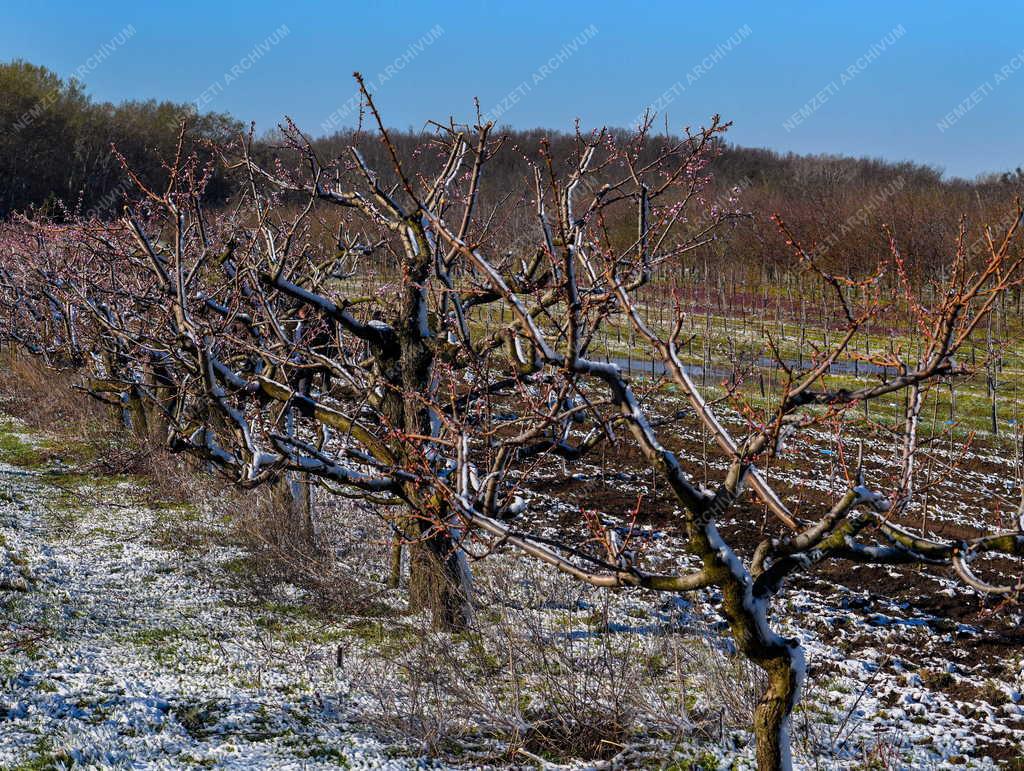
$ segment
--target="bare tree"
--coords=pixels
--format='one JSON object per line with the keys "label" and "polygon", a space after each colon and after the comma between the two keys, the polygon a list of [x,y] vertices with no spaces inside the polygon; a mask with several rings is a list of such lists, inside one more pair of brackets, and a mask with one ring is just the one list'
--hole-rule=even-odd
{"label": "bare tree", "polygon": [[[768,687],[754,715],[758,765],[763,769],[790,767],[789,720],[804,678],[803,648],[774,630],[771,604],[787,579],[830,559],[877,564],[951,565],[965,582],[981,592],[1017,595],[1020,579],[978,577],[971,563],[983,555],[1024,555],[1024,534],[1014,530],[950,543],[908,530],[902,516],[915,493],[921,404],[935,384],[975,373],[959,356],[1004,294],[1021,284],[1020,209],[1004,234],[989,234],[983,255],[970,252],[963,228],[945,283],[926,307],[910,292],[895,238],[875,274],[858,280],[828,273],[789,235],[795,258],[832,294],[843,331],[796,364],[775,350],[785,383],[768,403],[749,404],[737,388],[711,403],[692,380],[679,349],[686,316],[654,320],[643,295],[688,253],[711,244],[731,215],[705,205],[706,168],[727,125],[719,121],[645,154],[649,124],[632,137],[579,133],[572,158],[558,160],[542,148],[540,165],[523,161],[536,189],[527,230],[518,216],[477,207],[489,160],[501,142],[488,123],[435,125],[434,174],[409,176],[367,89],[362,92],[392,167],[372,170],[355,147],[338,160],[325,163],[292,125],[284,132],[297,164],[263,168],[250,156],[251,137],[224,151],[228,166],[247,179],[246,195],[212,218],[199,204],[212,168],[178,151],[166,190],[151,191],[139,182],[142,198],[117,226],[23,227],[5,241],[24,257],[3,264],[4,332],[10,341],[63,365],[86,363],[90,393],[125,407],[125,421],[159,420],[173,447],[200,457],[244,486],[304,479],[329,494],[360,497],[374,506],[410,551],[412,600],[433,609],[436,625],[455,629],[469,622],[474,604],[469,562],[506,545],[593,586],[683,593],[715,587],[738,650],[768,674]],[[558,538],[528,531],[531,474],[539,467],[566,467],[610,448],[615,458],[633,457],[679,502],[678,535],[694,560],[652,570],[633,538],[582,512]],[[844,424],[853,407],[899,393],[907,394],[896,486],[886,491],[871,484],[863,464],[850,468],[848,489],[826,509],[794,513],[761,468],[811,427]],[[882,374],[856,389],[831,386],[831,365],[849,356],[871,322],[897,306],[912,313],[923,345],[913,357],[896,347],[868,361]],[[663,390],[632,382],[602,348],[602,331],[627,328],[684,400],[676,406]],[[710,491],[689,472],[690,459],[667,448],[678,424],[702,427],[713,439],[728,467]],[[750,491],[776,522],[753,550],[732,544],[719,528]],[[396,265],[400,281],[361,297],[356,279],[373,257]]]}

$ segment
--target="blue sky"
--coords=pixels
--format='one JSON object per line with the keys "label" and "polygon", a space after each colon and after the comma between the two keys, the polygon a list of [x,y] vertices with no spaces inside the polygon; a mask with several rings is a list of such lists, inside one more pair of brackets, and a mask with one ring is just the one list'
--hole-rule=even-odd
{"label": "blue sky", "polygon": [[734,121],[732,142],[781,150],[874,156],[932,164],[962,177],[1024,165],[1024,4],[923,1],[678,3],[653,0],[644,3],[465,0],[401,2],[263,2],[83,2],[79,1],[6,2],[0,31],[0,59],[25,58],[67,76],[79,71],[92,96],[105,100],[155,97],[195,103],[271,128],[287,114],[312,135],[333,124],[352,124],[357,114],[344,107],[355,91],[351,73],[358,68],[372,83],[388,124],[418,128],[426,119],[470,118],[475,96],[486,110],[499,109],[499,123],[570,130],[576,117],[587,127],[630,124],[646,105],[661,104],[673,128],[703,123],[712,112]]}

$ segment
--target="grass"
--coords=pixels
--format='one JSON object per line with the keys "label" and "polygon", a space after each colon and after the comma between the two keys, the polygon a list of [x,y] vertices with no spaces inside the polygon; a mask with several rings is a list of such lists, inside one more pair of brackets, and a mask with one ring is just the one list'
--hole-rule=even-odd
{"label": "grass", "polygon": [[[821,350],[841,338],[840,319],[835,319],[836,328],[828,329],[810,320],[802,323],[792,319],[763,318],[754,311],[745,315],[724,313],[692,314],[682,330],[679,354],[684,364],[731,370],[731,362],[775,358],[768,344],[769,334],[781,358],[810,365],[814,346]],[[934,431],[946,431],[956,443],[973,436],[982,437],[1004,451],[1019,439],[1019,423],[1024,417],[1015,413],[1024,371],[1024,332],[1012,317],[1002,335],[1006,338],[996,375],[997,437],[992,434],[991,417],[992,401],[984,373],[955,381],[955,407],[950,390],[944,384],[929,391],[922,417]],[[633,330],[624,314],[614,315],[605,320],[601,334],[594,338],[587,355],[594,358],[625,359],[640,362],[657,358]],[[890,322],[893,330],[866,329],[856,334],[843,360],[901,349],[912,362],[921,340],[905,319]],[[785,373],[779,368],[757,368],[738,389],[738,395],[754,407],[764,409],[776,404]],[[469,322],[475,338],[484,335],[511,319],[511,312],[500,302],[475,310]],[[903,418],[903,396],[898,393],[870,404],[870,419],[892,423]],[[825,377],[828,387],[853,389],[880,382],[878,377],[832,374]],[[639,308],[654,330],[667,338],[670,322],[658,323],[656,307],[640,303]],[[709,376],[702,388],[709,399],[719,399],[727,393],[716,376]],[[981,348],[967,346],[958,357],[961,361],[983,363],[986,352]],[[557,304],[549,310],[552,319],[561,319],[564,313]],[[651,379],[638,370],[634,375],[635,380]],[[759,373],[764,377],[766,393],[762,394]]]}
{"label": "grass", "polygon": [[720,768],[718,756],[710,752],[706,752],[689,758],[678,760],[665,767],[664,771],[716,771]]}
{"label": "grass", "polygon": [[151,628],[149,629],[141,629],[133,633],[128,639],[128,641],[138,646],[149,647],[164,643],[170,639],[178,636],[180,632],[174,629],[160,628]]}
{"label": "grass", "polygon": [[415,626],[398,623],[387,624],[381,621],[367,620],[359,620],[342,629],[342,633],[360,640],[370,645],[385,656],[395,656],[413,647],[422,637],[422,631]]}
{"label": "grass", "polygon": [[172,708],[171,714],[193,738],[201,741],[213,733],[213,729],[223,716],[222,707],[216,700],[207,700],[201,702],[179,705]]}
{"label": "grass", "polygon": [[17,425],[8,420],[0,422],[0,460],[20,468],[35,469],[44,467],[53,457],[49,450],[44,446],[26,441],[17,431]]}
{"label": "grass", "polygon": [[35,743],[31,750],[31,756],[17,765],[11,767],[9,771],[54,771],[54,769],[69,767],[74,765],[74,760],[66,750],[59,750],[55,749],[52,738],[43,735]]}

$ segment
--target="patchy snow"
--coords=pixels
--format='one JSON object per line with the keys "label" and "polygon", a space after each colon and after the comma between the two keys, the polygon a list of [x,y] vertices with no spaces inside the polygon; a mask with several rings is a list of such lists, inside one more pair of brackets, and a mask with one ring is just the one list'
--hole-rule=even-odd
{"label": "patchy snow", "polygon": [[[351,637],[347,618],[332,626],[302,614],[302,592],[285,584],[256,599],[231,574],[243,553],[214,541],[189,549],[152,537],[166,519],[194,519],[198,528],[224,527],[214,514],[136,505],[140,489],[107,480],[101,506],[87,489],[69,495],[53,484],[57,477],[0,464],[0,768],[24,763],[143,768],[337,768],[512,767],[498,740],[480,739],[481,752],[443,761],[425,758],[415,740],[372,728],[417,714],[416,693],[401,682],[402,656],[417,657],[421,648],[385,656],[372,640]],[[990,749],[1024,747],[1024,652],[1011,647],[998,674],[974,657],[970,643],[982,637],[978,627],[916,610],[903,601],[853,591],[821,579],[788,589],[774,604],[770,622],[778,633],[801,640],[808,661],[805,693],[791,723],[796,768],[863,768],[873,763],[901,768],[995,768]],[[632,590],[612,592],[586,588],[503,549],[478,567],[482,600],[493,608],[501,598],[517,634],[538,630],[579,667],[564,675],[584,683],[604,643],[641,660],[638,671],[655,661],[676,661],[665,676],[641,686],[687,704],[673,720],[684,727],[722,720],[721,689],[756,692],[751,670],[737,669],[714,589],[682,597]],[[658,768],[665,759],[728,768],[753,769],[753,749],[746,729],[723,727],[680,735],[643,734],[611,761],[567,763],[563,768]],[[523,722],[519,703],[499,687],[508,674],[499,667],[486,683],[472,682],[490,709],[469,715],[477,729]],[[662,530],[639,529],[643,558],[651,564],[686,561]],[[599,479],[635,494],[645,489],[644,475],[591,468],[575,484]],[[416,644],[445,646],[461,662],[475,655],[465,640],[422,631]],[[565,501],[533,491],[529,518],[542,511],[547,522],[570,508]],[[697,662],[685,678],[694,691],[682,694],[669,676],[686,656]],[[741,676],[740,681],[706,679],[708,664]],[[954,592],[954,582],[936,575],[932,595]],[[523,693],[532,706],[543,703],[543,693]],[[502,662],[505,650],[493,647],[487,654]],[[403,629],[415,628],[420,619],[405,617]],[[515,767],[537,767],[525,754]]]}
{"label": "patchy snow", "polygon": [[[0,767],[8,768],[26,761],[140,768],[214,765],[224,768],[414,768],[419,761],[390,758],[382,744],[351,726],[352,707],[348,684],[338,680],[329,645],[290,644],[270,632],[281,619],[253,612],[229,586],[223,565],[237,554],[221,547],[200,555],[167,550],[146,543],[156,512],[132,507],[103,507],[81,511],[54,511],[54,491],[45,477],[0,464],[0,534],[4,543],[0,569],[0,609]],[[301,625],[286,618],[297,627],[292,637],[303,640]],[[22,585],[10,587],[13,572]]]}

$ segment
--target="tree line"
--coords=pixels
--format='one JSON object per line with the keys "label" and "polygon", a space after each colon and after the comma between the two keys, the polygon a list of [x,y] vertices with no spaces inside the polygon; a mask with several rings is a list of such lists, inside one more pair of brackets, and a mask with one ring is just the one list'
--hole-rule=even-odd
{"label": "tree line", "polygon": [[[161,100],[129,100],[116,104],[94,101],[76,79],[63,79],[49,69],[20,60],[0,64],[0,188],[0,218],[16,211],[42,211],[55,217],[71,212],[109,216],[118,213],[130,186],[124,167],[129,167],[148,185],[159,186],[167,180],[164,164],[174,153],[181,120],[190,121],[189,147],[199,150],[205,141],[224,141],[242,130],[241,122],[223,113],[196,114],[190,105]],[[228,189],[217,181],[206,195],[224,200]]]}
{"label": "tree line", "polygon": [[[827,268],[855,273],[870,268],[887,248],[882,228],[899,221],[899,236],[910,256],[907,269],[922,280],[941,280],[948,261],[948,244],[955,239],[965,212],[971,229],[999,223],[1007,200],[1024,188],[1024,172],[1020,169],[971,180],[944,178],[940,169],[925,165],[829,155],[797,155],[731,145],[716,137],[719,146],[708,166],[708,183],[701,193],[708,201],[737,215],[728,230],[693,256],[709,268],[727,262],[730,273],[716,271],[718,282],[775,281],[789,251],[769,216],[781,211]],[[246,124],[229,114],[214,112],[199,113],[189,104],[152,100],[115,103],[93,101],[77,79],[64,79],[45,67],[18,60],[0,66],[0,216],[27,211],[58,218],[85,214],[103,219],[116,218],[137,188],[125,168],[151,189],[163,189],[184,121],[186,151],[212,162],[214,149],[245,134]],[[533,206],[534,181],[522,171],[524,160],[537,163],[542,142],[558,168],[568,168],[589,134],[497,127],[505,141],[489,161],[485,206],[515,207],[527,221]],[[369,164],[380,169],[389,185],[390,158],[375,133],[356,126],[308,140],[316,157],[326,164],[358,146]],[[429,123],[418,129],[390,132],[404,167],[415,176],[429,173],[436,161],[430,149],[440,147],[439,124]],[[286,118],[282,125],[251,139],[252,156],[264,166],[298,163],[284,138],[293,127]],[[221,206],[242,195],[246,180],[211,163],[213,177],[205,187],[206,205]],[[680,137],[653,134],[645,151],[651,158]],[[607,135],[624,142],[631,132],[613,129]]]}

